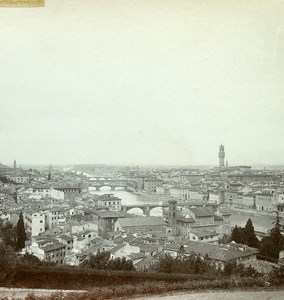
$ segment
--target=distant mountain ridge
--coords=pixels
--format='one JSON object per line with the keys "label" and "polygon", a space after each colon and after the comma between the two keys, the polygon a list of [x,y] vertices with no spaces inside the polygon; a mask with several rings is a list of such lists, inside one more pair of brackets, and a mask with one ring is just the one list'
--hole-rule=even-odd
{"label": "distant mountain ridge", "polygon": [[9,167],[1,163],[0,164],[0,169],[11,169],[11,167]]}

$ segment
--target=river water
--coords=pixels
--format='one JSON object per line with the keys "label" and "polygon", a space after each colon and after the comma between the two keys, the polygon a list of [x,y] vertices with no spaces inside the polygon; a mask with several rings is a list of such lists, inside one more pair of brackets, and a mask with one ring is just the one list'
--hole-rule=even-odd
{"label": "river water", "polygon": [[[89,189],[90,193],[99,195],[108,194],[112,194],[117,197],[121,199],[122,205],[134,205],[151,204],[155,204],[158,202],[160,205],[164,203],[158,199],[158,200],[153,197],[147,197],[147,195],[144,196],[140,195],[130,192],[125,191],[122,187],[121,189],[118,188],[117,187],[115,191],[111,191],[110,187],[103,187],[98,191],[94,188],[90,187]],[[151,210],[150,215],[153,216],[162,216],[163,212],[162,208],[155,208]],[[129,212],[134,214],[143,215],[143,211],[139,208],[134,208],[129,211]]]}
{"label": "river water", "polygon": [[[241,210],[234,209],[230,218],[231,224],[233,226],[237,225],[243,227],[244,227],[246,223],[249,218],[252,220],[255,230],[262,232],[266,232],[273,227],[272,223],[275,219],[275,214],[264,215],[263,213],[259,212],[252,212]],[[122,205],[126,205],[157,204],[155,203],[163,204],[163,201],[161,200],[161,196],[157,196],[149,195],[151,196],[143,195],[139,195],[131,192],[125,191],[123,187],[122,189],[116,188],[116,191],[111,191],[110,187],[106,186],[97,191],[95,188],[90,187],[89,189],[90,193],[101,195],[106,194],[112,194],[122,200]],[[162,208],[153,208],[150,213],[151,216],[163,216],[163,212]],[[142,209],[137,208],[133,208],[128,212],[139,215],[143,215]],[[92,174],[85,173],[88,177],[92,177]]]}
{"label": "river water", "polygon": [[[252,221],[256,231],[266,232],[273,227],[272,222],[276,219],[274,214],[265,215],[258,212],[251,212],[240,210],[234,209],[230,218],[232,226],[238,225],[239,226],[244,227],[249,217]],[[149,197],[140,195],[130,192],[128,192],[123,189],[117,189],[111,192],[110,187],[102,187],[99,192],[94,188],[90,188],[90,193],[101,195],[110,193],[122,200],[122,205],[134,205],[149,204],[153,204],[157,203],[162,204],[162,200],[161,202],[160,199],[155,199],[155,197]],[[150,216],[162,216],[163,212],[162,208],[155,208],[151,210]],[[143,215],[142,210],[138,208],[134,208],[129,211],[129,213],[135,213],[133,214]]]}

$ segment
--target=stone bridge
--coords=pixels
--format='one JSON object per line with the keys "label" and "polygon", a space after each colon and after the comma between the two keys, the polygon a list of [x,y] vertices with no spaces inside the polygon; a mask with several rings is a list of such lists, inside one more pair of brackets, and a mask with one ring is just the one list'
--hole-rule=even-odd
{"label": "stone bridge", "polygon": [[123,179],[113,179],[110,178],[106,179],[101,179],[89,180],[89,184],[88,182],[89,187],[94,187],[97,189],[95,190],[100,190],[101,187],[107,186],[111,187],[111,190],[115,190],[115,188],[119,187],[126,188],[129,182],[129,180]]}
{"label": "stone bridge", "polygon": [[142,210],[144,215],[149,216],[152,209],[157,208],[163,208],[163,209],[168,207],[168,205],[164,204],[144,204],[140,205],[123,205],[121,208],[122,211],[127,212],[132,209],[134,208],[138,208]]}

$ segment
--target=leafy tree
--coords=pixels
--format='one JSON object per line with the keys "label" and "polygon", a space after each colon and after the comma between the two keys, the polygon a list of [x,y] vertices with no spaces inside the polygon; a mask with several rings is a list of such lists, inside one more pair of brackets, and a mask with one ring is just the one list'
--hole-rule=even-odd
{"label": "leafy tree", "polygon": [[122,270],[133,271],[135,270],[132,261],[125,259],[127,258],[122,258],[110,259],[110,252],[102,252],[95,255],[91,255],[89,259],[84,260],[82,264],[80,266],[84,268],[89,268],[107,270]]}
{"label": "leafy tree", "polygon": [[173,257],[171,255],[167,254],[164,255],[164,256],[160,258],[158,264],[157,262],[156,268],[157,272],[166,273],[172,273],[175,261]]}
{"label": "leafy tree", "polygon": [[16,231],[12,223],[8,222],[6,222],[4,223],[1,219],[0,222],[0,238],[2,238],[2,239],[7,246],[12,246],[10,247],[15,248],[16,244]]}
{"label": "leafy tree", "polygon": [[34,254],[25,253],[21,258],[21,263],[32,265],[39,265],[44,263],[42,262],[38,259],[39,258],[33,255]]}
{"label": "leafy tree", "polygon": [[156,265],[155,270],[159,272],[168,273],[173,273],[192,274],[196,274],[217,273],[216,269],[212,266],[210,264],[207,258],[202,257],[197,254],[193,253],[188,256],[179,255],[175,258],[167,254],[160,258]]}
{"label": "leafy tree", "polygon": [[23,216],[22,211],[19,216],[18,223],[17,221],[16,238],[17,236],[16,245],[16,249],[19,250],[25,247],[26,235],[24,224]]}
{"label": "leafy tree", "polygon": [[250,266],[246,267],[242,264],[238,264],[234,261],[230,261],[232,262],[227,262],[225,265],[223,273],[226,275],[235,275],[241,277],[254,277],[260,275],[260,273],[252,267]]}
{"label": "leafy tree", "polygon": [[[7,271],[8,271],[12,270],[16,263],[18,258],[12,247],[8,245],[8,247],[4,242],[0,242],[0,274],[3,273],[3,274]],[[1,279],[1,275],[0,277]]]}
{"label": "leafy tree", "polygon": [[249,218],[245,226],[244,231],[244,244],[248,245],[249,247],[253,247],[258,248],[259,244],[258,238],[256,236],[254,231],[254,227],[251,219]]}
{"label": "leafy tree", "polygon": [[232,240],[232,239],[231,235],[227,234],[224,234],[220,239],[219,237],[218,243],[221,244],[226,244],[231,242]]}
{"label": "leafy tree", "polygon": [[3,183],[9,183],[10,182],[8,178],[5,176],[0,176],[0,181]]}

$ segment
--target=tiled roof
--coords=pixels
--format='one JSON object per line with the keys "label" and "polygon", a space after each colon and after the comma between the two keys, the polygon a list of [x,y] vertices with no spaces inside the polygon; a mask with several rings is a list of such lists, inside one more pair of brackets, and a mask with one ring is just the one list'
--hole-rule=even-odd
{"label": "tiled roof", "polygon": [[139,269],[140,268],[147,267],[150,263],[156,259],[155,257],[151,256],[147,257],[146,257],[140,261],[136,264],[135,263],[135,267]]}
{"label": "tiled roof", "polygon": [[[253,255],[258,253],[258,250],[253,248],[249,248],[245,251],[240,250],[237,246],[224,245],[222,246],[207,243],[190,241],[183,246],[186,254],[194,253],[206,256],[207,254],[210,259],[217,260],[225,262],[239,258]],[[163,248],[166,250],[175,251],[179,251],[181,245],[175,244],[170,244]]]}
{"label": "tiled roof", "polygon": [[101,211],[98,211],[96,214],[102,218],[113,218],[117,217],[118,218],[122,218],[126,216],[124,215],[128,215],[124,212],[120,212],[105,210]]}
{"label": "tiled roof", "polygon": [[148,217],[141,217],[129,218],[125,218],[119,219],[120,225],[123,227],[130,227],[149,226],[159,226],[166,225],[166,224],[162,217],[155,217],[152,216]]}
{"label": "tiled roof", "polygon": [[199,230],[192,230],[192,233],[197,236],[200,237],[205,237],[216,236],[220,235],[218,233],[203,229]]}
{"label": "tiled roof", "polygon": [[158,245],[152,244],[153,245],[141,243],[140,246],[140,251],[143,252],[141,251],[146,252],[152,252],[158,249]]}
{"label": "tiled roof", "polygon": [[127,258],[131,260],[135,260],[140,258],[144,258],[146,256],[144,254],[140,253],[129,253],[131,254],[127,255]]}
{"label": "tiled roof", "polygon": [[214,211],[213,207],[207,206],[205,207],[193,207],[189,208],[195,215],[197,217],[203,217],[212,216],[214,215]]}
{"label": "tiled roof", "polygon": [[71,241],[74,239],[72,238],[74,237],[70,236],[63,234],[64,235],[60,235],[59,238],[60,238],[67,241]]}
{"label": "tiled roof", "polygon": [[223,221],[224,219],[220,216],[214,215],[214,221]]}
{"label": "tiled roof", "polygon": [[126,246],[126,243],[121,243],[123,244],[120,244],[111,249],[110,252],[111,253],[113,254]]}
{"label": "tiled roof", "polygon": [[43,247],[40,248],[46,252],[52,251],[64,248],[66,248],[66,245],[62,243],[57,243],[53,244]]}
{"label": "tiled roof", "polygon": [[178,221],[189,223],[194,223],[195,221],[195,220],[189,217],[178,216],[177,218],[177,222]]}

